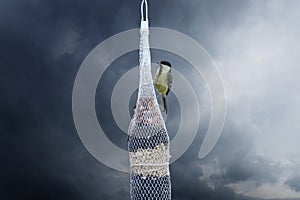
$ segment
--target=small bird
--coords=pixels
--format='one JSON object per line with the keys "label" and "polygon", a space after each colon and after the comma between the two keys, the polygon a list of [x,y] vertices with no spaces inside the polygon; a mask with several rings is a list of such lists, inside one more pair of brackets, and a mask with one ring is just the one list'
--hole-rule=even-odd
{"label": "small bird", "polygon": [[159,93],[162,97],[163,104],[164,108],[164,112],[165,111],[167,115],[167,110],[168,112],[167,106],[166,97],[170,91],[173,77],[171,71],[171,66],[170,62],[166,61],[160,61],[159,63],[158,61],[159,67],[157,70],[154,80],[154,84]]}

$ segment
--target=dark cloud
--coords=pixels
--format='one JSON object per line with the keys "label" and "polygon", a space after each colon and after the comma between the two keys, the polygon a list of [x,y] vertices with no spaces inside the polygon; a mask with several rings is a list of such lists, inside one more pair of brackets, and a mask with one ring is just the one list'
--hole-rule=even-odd
{"label": "dark cloud", "polygon": [[292,189],[297,192],[300,192],[300,176],[295,176],[291,178],[286,181],[285,184],[286,184]]}
{"label": "dark cloud", "polygon": [[[212,153],[211,158],[213,159],[217,158],[219,163],[218,164],[220,168],[220,172],[216,174],[212,174],[210,178],[215,182],[221,184],[236,183],[246,181],[255,181],[256,185],[259,186],[266,182],[273,183],[277,181],[277,175],[280,170],[280,166],[276,163],[274,163],[266,158],[255,154],[253,147],[253,139],[251,136],[251,130],[242,130],[238,127],[233,122],[229,122],[225,125],[223,133],[219,142],[215,149]],[[230,110],[227,116],[230,120],[232,115],[231,116]],[[243,134],[239,133],[243,132]]]}

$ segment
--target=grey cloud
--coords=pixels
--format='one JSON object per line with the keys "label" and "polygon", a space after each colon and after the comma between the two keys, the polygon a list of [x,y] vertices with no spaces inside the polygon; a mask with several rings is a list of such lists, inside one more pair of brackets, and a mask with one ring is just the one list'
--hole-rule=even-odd
{"label": "grey cloud", "polygon": [[292,189],[297,192],[300,192],[300,176],[295,176],[291,178],[286,181],[285,184],[286,184]]}
{"label": "grey cloud", "polygon": [[[280,189],[285,198],[295,196],[299,197],[299,193],[293,192],[281,181],[287,178],[285,164],[287,159],[293,167],[299,162],[295,157],[298,151],[298,146],[294,142],[298,139],[299,126],[295,122],[298,117],[293,111],[299,107],[295,91],[298,86],[298,79],[292,75],[300,71],[294,67],[298,61],[292,50],[299,41],[294,35],[300,32],[299,27],[292,24],[299,24],[296,20],[299,16],[298,8],[300,4],[289,2],[259,1],[253,1],[245,12],[242,23],[234,27],[228,26],[220,28],[217,36],[220,46],[217,57],[221,67],[228,96],[229,113],[227,123],[221,139],[214,152],[216,157],[219,161],[218,170],[210,177],[213,181],[228,184],[236,184],[254,181],[253,190],[258,192],[258,188],[262,188],[266,185],[273,185],[275,189],[259,193],[262,198],[269,198]],[[282,188],[276,188],[279,183]],[[288,15],[285,10],[289,10]],[[291,179],[286,183],[291,183]]]}
{"label": "grey cloud", "polygon": [[[273,183],[277,181],[277,174],[281,171],[280,167],[276,163],[272,163],[269,159],[263,157],[256,154],[253,145],[254,141],[251,135],[252,130],[248,127],[248,128],[238,126],[232,122],[227,122],[221,137],[220,140],[210,156],[206,159],[204,164],[218,163],[211,166],[211,167],[214,172],[209,175],[208,179],[215,185],[220,184],[228,184],[241,182],[246,181],[254,181],[258,187],[266,182]],[[228,113],[227,117],[231,118],[233,114]]]}

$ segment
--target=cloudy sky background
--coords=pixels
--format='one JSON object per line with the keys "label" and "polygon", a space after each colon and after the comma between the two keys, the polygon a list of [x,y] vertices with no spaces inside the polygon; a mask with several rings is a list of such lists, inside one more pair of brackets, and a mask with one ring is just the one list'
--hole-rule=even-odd
{"label": "cloudy sky background", "polygon": [[[219,141],[209,156],[202,160],[198,159],[197,154],[206,130],[209,117],[209,100],[203,82],[193,82],[201,102],[202,118],[198,134],[192,145],[182,157],[170,166],[172,175],[172,194],[174,200],[199,199],[300,199],[300,152],[298,147],[300,123],[300,83],[298,77],[300,73],[298,57],[300,50],[300,1],[296,0],[240,1],[153,0],[149,2],[151,26],[170,28],[181,32],[193,38],[205,48],[218,66],[224,81],[227,97],[227,117],[223,131]],[[32,0],[28,1],[0,0],[0,89],[1,93],[0,116],[0,151],[1,162],[0,171],[0,199],[129,199],[129,179],[128,174],[116,171],[105,166],[91,156],[80,141],[73,122],[71,104],[72,89],[76,74],[82,61],[95,46],[109,37],[122,31],[139,27],[139,1],[116,1],[108,0],[44,1]],[[113,130],[110,139],[122,148],[126,148],[126,138],[113,121],[109,106],[111,87],[109,83],[114,83],[125,72],[138,64],[136,51],[119,59],[107,70],[106,75],[99,83],[96,99],[96,107],[99,120],[104,129]],[[187,63],[165,52],[153,51],[153,60],[168,58],[174,63],[174,67],[186,75],[192,72]],[[178,103],[172,93],[169,99],[170,113],[167,123],[168,127],[175,130],[178,122]],[[124,65],[122,69],[118,68],[119,64]]]}

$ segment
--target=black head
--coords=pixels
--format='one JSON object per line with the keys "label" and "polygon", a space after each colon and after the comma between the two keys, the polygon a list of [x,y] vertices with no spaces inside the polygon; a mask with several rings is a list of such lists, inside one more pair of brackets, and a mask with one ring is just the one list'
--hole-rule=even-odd
{"label": "black head", "polygon": [[167,61],[160,61],[160,64],[166,65],[170,67],[171,67],[171,63]]}

